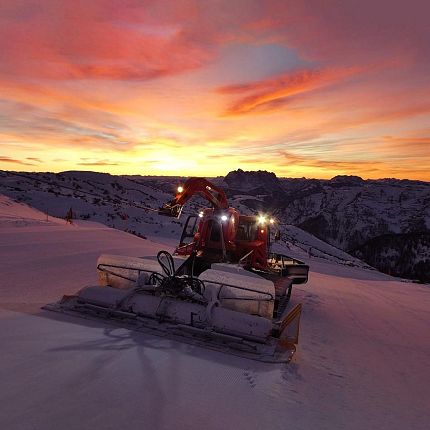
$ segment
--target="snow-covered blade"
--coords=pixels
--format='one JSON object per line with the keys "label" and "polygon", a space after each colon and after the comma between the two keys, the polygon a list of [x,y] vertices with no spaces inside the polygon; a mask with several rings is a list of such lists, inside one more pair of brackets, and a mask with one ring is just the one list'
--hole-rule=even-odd
{"label": "snow-covered blade", "polygon": [[131,329],[167,337],[256,360],[275,363],[290,361],[295,351],[298,335],[301,306],[290,309],[286,307],[280,316],[275,310],[275,286],[272,282],[242,268],[229,265],[217,264],[202,273],[198,278],[186,275],[176,275],[184,259],[171,258],[164,262],[158,254],[159,265],[156,259],[102,255],[98,261],[99,285],[82,288],[76,295],[64,296],[59,302],[44,306],[44,309],[70,314],[78,314],[87,318],[99,318]]}

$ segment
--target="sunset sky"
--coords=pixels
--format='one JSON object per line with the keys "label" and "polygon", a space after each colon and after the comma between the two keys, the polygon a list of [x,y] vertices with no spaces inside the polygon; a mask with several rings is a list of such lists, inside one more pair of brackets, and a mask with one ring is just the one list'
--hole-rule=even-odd
{"label": "sunset sky", "polygon": [[0,0],[0,169],[27,171],[93,170],[116,174],[193,175],[216,176],[235,169],[274,171],[278,176],[328,178],[341,174],[359,175],[365,178],[391,177],[430,180],[430,1],[410,0],[228,1],[56,0]]}

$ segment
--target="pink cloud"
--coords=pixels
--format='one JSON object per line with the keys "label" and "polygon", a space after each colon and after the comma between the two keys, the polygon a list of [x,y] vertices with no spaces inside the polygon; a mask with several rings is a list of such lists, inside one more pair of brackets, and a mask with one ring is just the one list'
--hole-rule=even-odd
{"label": "pink cloud", "polygon": [[[200,67],[212,59],[214,54],[198,39],[188,38],[186,24],[171,22],[152,23],[148,16],[152,2],[144,3],[136,13],[137,2],[99,1],[81,3],[73,1],[56,2],[48,1],[41,4],[28,1],[5,1],[0,10],[0,73],[7,76],[14,77],[61,79],[86,79],[90,78],[107,79],[142,80],[179,73]],[[136,22],[136,15],[141,17],[141,22]]]}
{"label": "pink cloud", "polygon": [[395,2],[390,0],[350,2],[323,2],[316,0],[301,2],[286,0],[246,0],[207,2],[195,0],[148,1],[128,0],[93,0],[89,2],[63,1],[3,0],[0,9],[0,72],[8,75],[57,79],[101,78],[110,79],[150,79],[200,68],[217,57],[219,46],[224,43],[241,42],[258,43],[280,43],[297,49],[302,57],[338,66],[348,66],[397,57],[408,58],[428,65],[430,38],[427,26],[430,5],[427,1]]}

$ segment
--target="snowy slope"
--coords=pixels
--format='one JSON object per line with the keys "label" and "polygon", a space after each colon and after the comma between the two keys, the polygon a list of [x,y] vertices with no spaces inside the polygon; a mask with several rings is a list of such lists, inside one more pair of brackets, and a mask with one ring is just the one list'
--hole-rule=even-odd
{"label": "snowy slope", "polygon": [[[197,195],[185,205],[181,219],[160,216],[156,210],[172,198],[178,184],[183,183],[184,178],[127,176],[113,176],[108,174],[92,172],[34,173],[0,172],[0,191],[14,199],[25,202],[29,205],[51,215],[64,218],[71,207],[76,218],[98,222],[112,227],[174,246],[178,243],[187,215],[196,214],[203,208],[208,206],[208,202]],[[288,224],[281,223],[278,227],[281,229],[282,245],[291,251],[306,255],[310,254],[320,258],[327,258],[364,266],[361,261],[306,232]],[[230,205],[244,214],[258,214],[257,207],[264,205],[264,196],[257,195],[237,194],[229,196]],[[272,174],[268,186],[277,178]],[[223,178],[218,178],[213,181],[219,183]]]}
{"label": "snowy slope", "polygon": [[[153,254],[163,246],[104,226],[82,224],[71,226],[63,222],[55,225],[32,224],[0,228],[0,382],[0,428],[11,430],[68,429],[269,429],[428,429],[430,380],[428,369],[430,342],[428,329],[430,302],[429,286],[406,283],[375,272],[311,257],[310,283],[294,288],[293,299],[303,303],[301,337],[296,356],[289,365],[267,365],[143,334],[40,310],[40,306],[95,281],[95,265],[98,254],[105,252],[136,256]],[[43,218],[43,213],[35,212],[26,220]],[[24,213],[23,207],[15,205],[16,217]]]}
{"label": "snowy slope", "polygon": [[115,176],[103,173],[89,172],[63,172],[58,174],[48,173],[32,173],[4,172],[0,171],[0,193],[27,204],[43,212],[56,217],[64,218],[71,208],[75,218],[99,222],[111,227],[146,237],[161,237],[170,242],[171,237],[180,237],[187,212],[195,214],[203,207],[207,207],[207,202],[198,198],[189,203],[181,220],[158,215],[157,210],[164,203],[171,200],[177,186],[178,181],[173,178],[153,177]]}
{"label": "snowy slope", "polygon": [[0,195],[0,227],[6,227],[30,225],[55,225],[59,220],[51,218],[47,220],[47,216],[39,211],[24,204],[16,202],[4,195]]}
{"label": "snowy slope", "polygon": [[279,242],[272,245],[272,251],[280,253],[290,255],[299,259],[310,258],[320,260],[327,260],[339,264],[364,268],[368,270],[375,270],[362,261],[356,258],[336,247],[325,242],[297,227],[290,225],[280,225],[281,239]]}

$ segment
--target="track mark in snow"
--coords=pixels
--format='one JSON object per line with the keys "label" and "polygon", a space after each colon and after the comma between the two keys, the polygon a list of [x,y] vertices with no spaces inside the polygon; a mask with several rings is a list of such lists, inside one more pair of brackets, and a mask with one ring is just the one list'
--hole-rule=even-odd
{"label": "track mark in snow", "polygon": [[297,406],[304,404],[302,390],[304,379],[301,373],[299,364],[293,362],[289,362],[281,371],[281,381],[279,388],[280,392],[276,395],[284,396],[287,403]]}
{"label": "track mark in snow", "polygon": [[299,364],[298,364],[293,361],[286,366],[282,372],[282,377],[284,380],[289,382],[294,381],[303,381],[303,377],[299,371]]}
{"label": "track mark in snow", "polygon": [[309,293],[307,293],[303,298],[304,305],[305,305],[309,308],[317,307],[321,305],[322,301],[319,296],[320,295]]}
{"label": "track mark in snow", "polygon": [[249,369],[248,369],[243,372],[246,380],[248,381],[252,388],[254,388],[256,385],[256,379],[257,375],[256,374],[253,370]]}
{"label": "track mark in snow", "polygon": [[331,377],[332,376],[339,378],[344,379],[344,376],[342,375],[330,372],[328,373]]}

